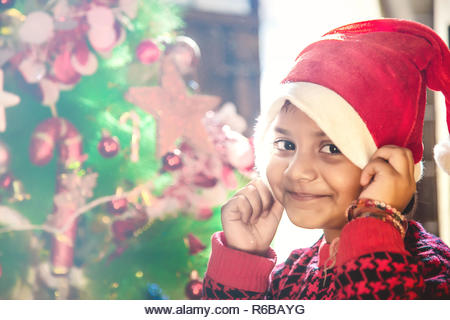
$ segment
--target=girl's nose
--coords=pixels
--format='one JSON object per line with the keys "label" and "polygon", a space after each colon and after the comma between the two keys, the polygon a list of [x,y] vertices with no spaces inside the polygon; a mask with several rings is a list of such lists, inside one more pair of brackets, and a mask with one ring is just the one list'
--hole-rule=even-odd
{"label": "girl's nose", "polygon": [[296,154],[292,157],[290,162],[288,166],[285,171],[285,175],[290,179],[294,181],[302,180],[307,181],[312,181],[318,177],[318,173],[316,165],[316,161],[312,155],[306,153],[296,152]]}

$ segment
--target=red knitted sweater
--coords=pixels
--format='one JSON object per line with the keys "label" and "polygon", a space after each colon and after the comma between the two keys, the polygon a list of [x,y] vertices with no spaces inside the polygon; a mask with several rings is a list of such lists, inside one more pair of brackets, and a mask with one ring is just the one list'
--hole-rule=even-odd
{"label": "red knitted sweater", "polygon": [[410,221],[404,242],[395,228],[391,224],[372,218],[362,218],[350,222],[342,230],[338,247],[335,266],[328,269],[325,276],[325,262],[329,267],[329,244],[326,244],[323,237],[310,248],[294,250],[285,262],[275,266],[276,254],[272,249],[263,257],[228,248],[223,232],[215,233],[212,238],[212,253],[204,280],[203,299],[418,299],[450,299],[450,249],[437,237],[425,231],[419,223]]}

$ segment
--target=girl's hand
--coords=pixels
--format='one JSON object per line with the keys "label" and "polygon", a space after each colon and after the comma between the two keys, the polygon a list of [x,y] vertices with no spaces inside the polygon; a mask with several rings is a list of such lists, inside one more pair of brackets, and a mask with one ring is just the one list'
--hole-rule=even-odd
{"label": "girl's hand", "polygon": [[221,213],[223,230],[229,247],[254,254],[265,255],[273,239],[284,209],[280,203],[274,199],[268,187],[259,179],[252,181],[246,186],[235,194],[222,208]]}
{"label": "girl's hand", "polygon": [[378,149],[371,158],[369,162],[363,170],[361,176],[360,182],[363,188],[359,198],[368,198],[381,201],[392,206],[400,211],[404,210],[411,199],[416,190],[416,185],[414,177],[414,163],[412,154],[409,149],[391,145],[387,145]]}

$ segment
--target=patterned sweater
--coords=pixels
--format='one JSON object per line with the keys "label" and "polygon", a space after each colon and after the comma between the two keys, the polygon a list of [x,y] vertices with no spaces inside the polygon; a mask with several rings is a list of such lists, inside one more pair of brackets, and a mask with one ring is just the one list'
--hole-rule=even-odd
{"label": "patterned sweater", "polygon": [[391,224],[372,218],[361,218],[350,222],[342,230],[336,256],[335,265],[331,265],[329,257],[330,245],[326,243],[323,237],[310,248],[294,250],[285,262],[275,266],[276,254],[272,249],[263,257],[228,248],[223,232],[216,232],[212,238],[212,251],[203,285],[203,299],[450,299],[450,249],[437,237],[425,231],[419,223],[414,221],[409,222],[407,233],[403,241],[398,232]]}

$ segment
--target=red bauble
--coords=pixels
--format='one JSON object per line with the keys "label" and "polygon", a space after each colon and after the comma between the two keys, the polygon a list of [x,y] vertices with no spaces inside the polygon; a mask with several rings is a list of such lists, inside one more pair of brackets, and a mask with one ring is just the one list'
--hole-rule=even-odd
{"label": "red bauble", "polygon": [[179,150],[175,152],[169,152],[165,154],[162,158],[163,165],[163,169],[166,171],[174,171],[182,167],[183,165],[182,160],[179,154]]}
{"label": "red bauble", "polygon": [[192,300],[197,300],[201,299],[202,295],[202,288],[203,286],[202,281],[198,280],[199,279],[195,279],[193,280],[192,280],[187,284],[185,289],[185,293],[188,298]]}
{"label": "red bauble", "polygon": [[115,239],[117,243],[124,241],[133,236],[134,232],[136,231],[147,223],[148,219],[147,215],[143,212],[139,212],[138,214],[132,217],[128,218],[124,220],[119,220],[115,221],[112,225],[112,231]]}
{"label": "red bauble", "polygon": [[107,203],[107,208],[109,213],[116,215],[118,215],[122,214],[127,210],[128,206],[128,200],[125,198],[121,198],[119,199],[113,200]]}
{"label": "red bauble", "polygon": [[13,177],[11,173],[8,172],[3,174],[0,177],[0,188],[5,189],[9,189],[11,186],[14,178]]}
{"label": "red bauble", "polygon": [[180,36],[175,39],[175,42],[169,45],[166,49],[165,54],[172,59],[177,67],[178,71],[183,75],[191,73],[196,67],[200,59],[200,51],[199,47],[196,42],[192,39],[184,36]]}
{"label": "red bauble", "polygon": [[0,279],[2,275],[2,266],[0,263]]}
{"label": "red bauble", "polygon": [[211,218],[213,214],[213,213],[212,209],[207,207],[203,207],[198,210],[198,213],[197,218],[201,220],[206,220]]}
{"label": "red bauble", "polygon": [[190,255],[194,255],[200,252],[205,249],[205,245],[195,236],[191,233],[189,233],[188,236],[187,240],[189,248],[189,253]]}
{"label": "red bauble", "polygon": [[120,149],[120,145],[118,140],[117,137],[105,136],[103,136],[97,147],[99,152],[102,156],[106,158],[110,158],[116,156],[118,152]]}
{"label": "red bauble", "polygon": [[81,75],[74,69],[71,60],[72,52],[69,50],[65,50],[60,54],[56,57],[53,63],[53,67],[54,77],[60,82],[67,84],[72,85],[76,83],[81,79]]}
{"label": "red bauble", "polygon": [[144,64],[149,64],[153,63],[159,59],[161,53],[159,48],[153,41],[149,40],[145,40],[140,43],[136,49],[136,55],[140,62]]}

